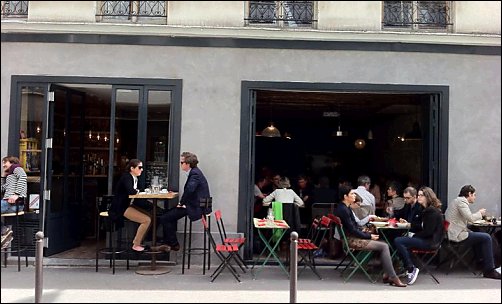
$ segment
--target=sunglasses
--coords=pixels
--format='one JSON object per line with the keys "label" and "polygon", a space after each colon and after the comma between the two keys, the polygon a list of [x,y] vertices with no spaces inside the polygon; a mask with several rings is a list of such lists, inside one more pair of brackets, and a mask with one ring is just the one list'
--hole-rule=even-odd
{"label": "sunglasses", "polygon": [[180,163],[181,165],[185,163],[187,163],[182,161]]}
{"label": "sunglasses", "polygon": [[137,168],[141,170],[143,169],[143,166],[138,166]]}

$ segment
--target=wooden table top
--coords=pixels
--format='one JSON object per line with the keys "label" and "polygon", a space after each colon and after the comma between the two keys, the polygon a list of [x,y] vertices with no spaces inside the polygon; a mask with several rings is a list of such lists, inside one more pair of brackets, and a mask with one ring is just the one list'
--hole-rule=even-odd
{"label": "wooden table top", "polygon": [[129,195],[129,198],[137,198],[156,199],[172,199],[177,197],[178,196],[178,192],[172,192],[153,194],[155,193],[146,194],[148,193],[139,192],[141,193],[139,193],[135,195]]}

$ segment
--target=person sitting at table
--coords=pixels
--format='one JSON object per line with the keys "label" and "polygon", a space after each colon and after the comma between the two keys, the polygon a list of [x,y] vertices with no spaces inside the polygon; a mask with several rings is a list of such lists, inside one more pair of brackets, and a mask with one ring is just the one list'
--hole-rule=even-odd
{"label": "person sitting at table", "polygon": [[391,181],[387,189],[387,197],[390,197],[390,199],[386,201],[385,207],[386,206],[385,210],[389,218],[397,218],[396,213],[397,212],[404,208],[405,204],[405,203],[404,199],[400,196],[402,187],[401,187],[400,183],[396,181]]}
{"label": "person sitting at table", "polygon": [[405,202],[405,206],[400,210],[394,212],[395,219],[403,219],[410,223],[410,227],[409,232],[415,233],[422,230],[422,212],[424,208],[421,204],[417,202],[417,191],[414,187],[409,187],[405,188],[403,192],[403,198]]}
{"label": "person sitting at table", "polygon": [[394,239],[394,244],[397,251],[403,262],[407,272],[408,285],[413,285],[418,276],[419,270],[413,263],[409,252],[409,248],[426,249],[438,249],[444,237],[443,218],[441,210],[441,203],[431,188],[427,187],[421,187],[418,192],[418,203],[423,206],[422,219],[422,230],[416,233],[414,233],[412,237],[398,237]]}
{"label": "person sitting at table", "polygon": [[109,212],[110,218],[116,222],[118,227],[123,226],[123,220],[122,216],[134,222],[139,223],[133,242],[132,250],[140,252],[145,251],[145,247],[141,245],[144,238],[149,229],[151,222],[151,218],[147,211],[144,208],[146,201],[142,199],[130,199],[128,195],[134,195],[140,192],[137,187],[138,177],[143,173],[143,163],[138,159],[131,159],[126,166],[127,170],[120,178],[115,187],[114,195]]}
{"label": "person sitting at table", "polygon": [[466,228],[468,224],[481,219],[486,214],[486,209],[482,208],[473,214],[469,208],[469,204],[474,204],[476,197],[476,189],[471,185],[464,185],[461,189],[457,198],[452,201],[448,206],[445,212],[445,218],[450,224],[448,230],[448,237],[450,241],[459,242],[465,242],[466,246],[473,246],[477,259],[482,258],[483,268],[483,275],[485,278],[500,279],[501,275],[495,269],[491,237],[488,233],[482,232],[474,232]]}
{"label": "person sitting at table", "polygon": [[263,199],[263,206],[270,206],[273,201],[282,203],[282,217],[288,224],[290,228],[284,236],[289,239],[289,232],[294,231],[299,232],[301,228],[300,217],[298,207],[304,207],[304,203],[302,199],[298,196],[294,190],[290,189],[291,186],[289,178],[285,177],[281,177],[281,179],[278,184],[279,188],[275,190],[270,194]]}
{"label": "person sitting at table", "polygon": [[343,185],[339,187],[339,197],[342,202],[337,205],[336,214],[340,219],[349,242],[349,246],[354,249],[376,251],[380,253],[380,260],[384,271],[383,282],[398,287],[406,287],[407,285],[402,283],[394,270],[391,258],[389,245],[385,242],[379,241],[379,235],[364,232],[358,227],[353,214],[349,206],[355,201],[356,196],[356,192],[349,187]]}
{"label": "person sitting at table", "polygon": [[364,219],[359,219],[356,214],[354,210],[355,210],[359,209],[362,202],[362,197],[360,196],[356,193],[356,197],[353,203],[349,206],[351,209],[354,216],[354,218],[358,226],[363,228],[363,231],[365,227],[366,229],[366,225],[373,217],[374,219],[375,215],[369,215],[363,218]]}
{"label": "person sitting at table", "polygon": [[191,221],[197,221],[201,219],[203,214],[207,214],[211,213],[211,210],[203,210],[200,206],[201,200],[209,198],[210,194],[209,186],[206,178],[202,172],[197,166],[199,162],[197,156],[190,152],[183,152],[180,156],[180,164],[181,168],[188,176],[187,180],[184,186],[184,192],[177,206],[169,210],[159,218],[163,226],[163,231],[164,243],[168,245],[172,251],[180,251],[180,246],[176,236],[177,228],[177,221],[187,215]]}

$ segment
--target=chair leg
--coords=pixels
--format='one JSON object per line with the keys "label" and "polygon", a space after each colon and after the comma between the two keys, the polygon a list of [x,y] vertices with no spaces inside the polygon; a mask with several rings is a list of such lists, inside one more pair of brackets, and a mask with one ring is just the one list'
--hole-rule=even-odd
{"label": "chair leg", "polygon": [[193,221],[189,220],[189,225],[188,242],[188,253],[187,251],[188,258],[187,269],[190,269],[191,260],[192,246],[191,248],[192,240],[192,222]]}
{"label": "chair leg", "polygon": [[184,274],[185,266],[185,260],[187,252],[186,253],[187,247],[187,227],[187,218],[185,215],[184,230],[184,234],[183,238],[184,238],[183,244],[182,261],[182,274]]}

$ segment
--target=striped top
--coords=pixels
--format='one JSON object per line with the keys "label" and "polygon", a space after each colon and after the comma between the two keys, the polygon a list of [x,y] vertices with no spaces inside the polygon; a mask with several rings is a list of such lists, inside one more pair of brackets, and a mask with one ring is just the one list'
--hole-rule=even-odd
{"label": "striped top", "polygon": [[14,169],[13,174],[7,175],[5,179],[5,183],[1,186],[1,190],[3,194],[3,199],[7,199],[13,195],[17,195],[20,197],[27,197],[27,176],[25,172],[22,167],[18,167]]}

